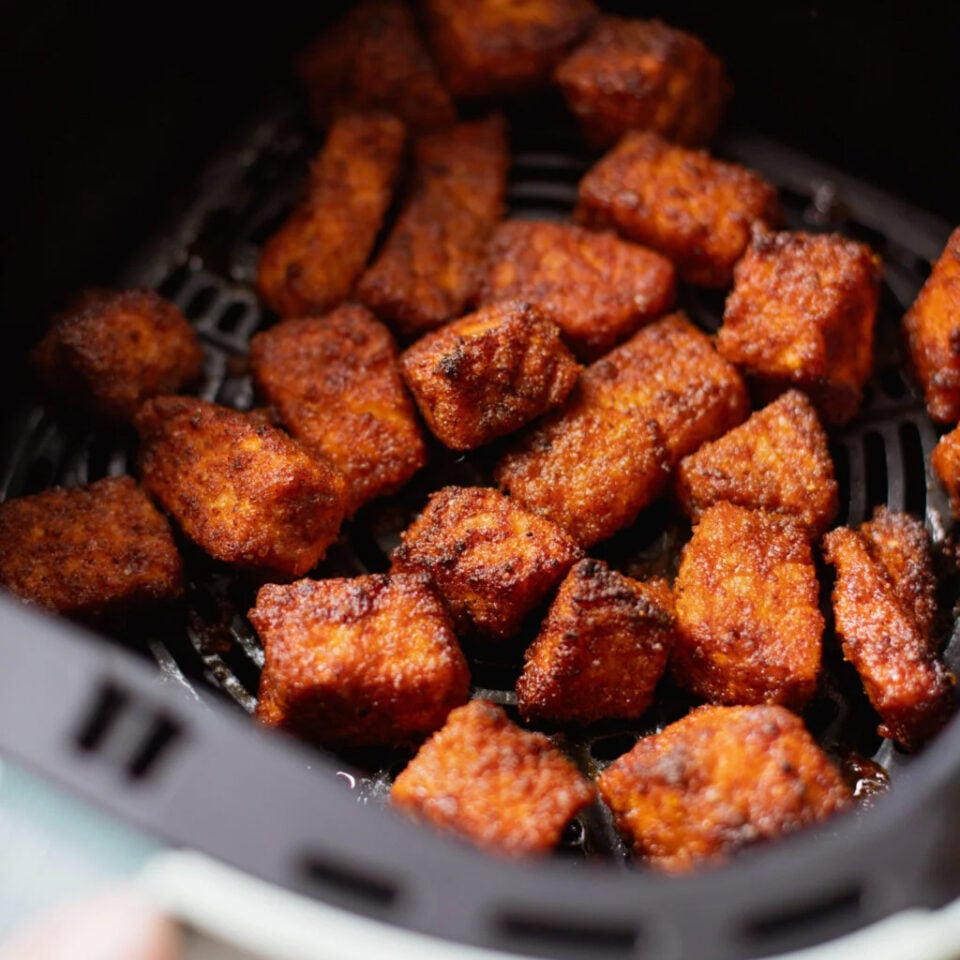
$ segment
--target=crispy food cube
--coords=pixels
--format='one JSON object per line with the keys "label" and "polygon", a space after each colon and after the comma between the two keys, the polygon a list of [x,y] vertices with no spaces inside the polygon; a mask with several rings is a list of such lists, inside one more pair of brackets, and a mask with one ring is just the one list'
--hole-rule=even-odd
{"label": "crispy food cube", "polygon": [[670,469],[682,457],[742,421],[750,408],[746,390],[737,371],[716,353],[709,338],[691,325],[682,314],[675,314],[651,324],[587,368],[566,405],[539,424],[502,458],[493,471],[496,482],[517,500],[566,529],[586,548],[629,524],[662,492]]}
{"label": "crispy food cube", "polygon": [[838,492],[826,434],[809,399],[798,390],[790,390],[716,441],[705,444],[678,464],[676,483],[678,500],[695,522],[708,507],[720,501],[727,501],[745,507],[790,515],[806,525],[814,537],[819,537],[834,519],[838,508]]}
{"label": "crispy food cube", "polygon": [[781,217],[776,190],[751,170],[712,158],[708,153],[673,145],[651,132],[634,131],[626,133],[616,147],[599,160],[581,180],[575,218],[591,229],[613,228],[625,237],[659,251],[672,260],[682,281],[710,287],[726,287],[731,283],[734,265],[749,244],[751,225],[760,221],[776,225]]}
{"label": "crispy food cube", "polygon": [[644,584],[607,567],[602,561],[588,558],[577,563],[565,578],[536,639],[526,652],[524,670],[516,685],[518,709],[527,720],[561,723],[586,724],[609,718],[637,719],[650,707],[656,686],[666,668],[675,633],[674,605],[669,585],[660,579]]}
{"label": "crispy food cube", "polygon": [[158,397],[142,406],[134,422],[141,436],[140,471],[144,487],[176,521],[186,536],[216,559],[258,572],[268,572],[290,577],[299,576],[314,566],[337,536],[344,512],[344,479],[334,466],[310,454],[287,434],[243,413],[197,399],[182,397]]}
{"label": "crispy food cube", "polygon": [[819,588],[807,531],[791,518],[722,502],[705,509],[683,553],[675,587],[678,633],[670,666],[677,682],[710,702],[728,704],[779,703],[799,710],[814,692],[821,661],[821,641],[824,625],[818,602]]}
{"label": "crispy food cube", "polygon": [[270,308],[282,316],[310,316],[327,311],[347,298],[365,267],[391,201],[402,162],[405,133],[401,122],[387,113],[343,116],[332,125],[325,146],[313,161],[307,196],[264,246],[259,262],[257,284],[261,297]]}
{"label": "crispy food cube", "polygon": [[515,635],[525,617],[565,575],[583,553],[571,537],[550,522],[530,513],[492,488],[450,486],[433,493],[423,512],[402,535],[402,543],[393,554],[392,571],[427,573],[452,614],[459,633],[477,635],[494,640],[506,640]]}
{"label": "crispy food cube", "polygon": [[555,65],[595,21],[598,11],[590,0],[426,0],[423,5],[429,43],[448,87],[455,96],[477,97],[518,94],[547,83]]}
{"label": "crispy food cube", "polygon": [[635,854],[652,867],[678,874],[702,865],[719,863],[749,844],[769,841],[823,821],[853,805],[849,786],[805,728],[801,719],[781,706],[720,706],[704,705],[655,735],[645,737],[601,774],[597,782],[601,796],[613,812],[617,828],[632,845]]}
{"label": "crispy food cube", "polygon": [[146,398],[176,391],[199,380],[205,355],[194,330],[175,306],[150,290],[111,291],[93,290],[79,296],[73,306],[55,319],[49,332],[33,352],[32,359],[44,384],[51,392],[78,403],[111,420],[129,422]]}
{"label": "crispy food cube", "polygon": [[388,330],[362,306],[347,304],[322,317],[287,320],[251,339],[250,362],[255,384],[277,412],[283,425],[307,448],[331,461],[346,479],[346,508],[348,515],[373,498],[398,490],[426,463],[426,451],[412,405],[402,384],[396,346]]}
{"label": "crispy food cube", "polygon": [[403,0],[364,0],[354,6],[334,26],[317,37],[298,58],[297,71],[307,91],[312,115],[317,124],[324,126],[340,112],[358,110],[382,110],[398,115],[410,129],[420,131],[444,127],[456,121],[455,107],[449,93],[440,80],[436,68],[418,34],[412,10]]}
{"label": "crispy food cube", "polygon": [[34,495],[12,499],[0,504],[0,584],[23,600],[87,623],[111,622],[146,611],[160,603],[180,599],[184,590],[182,564],[168,523],[130,476],[106,478],[79,489],[52,488]]}
{"label": "crispy food cube", "polygon": [[390,795],[391,804],[416,819],[454,833],[492,853],[512,857],[547,853],[557,845],[567,824],[595,798],[594,787],[544,734],[524,731],[510,721],[501,707],[487,701],[475,700],[450,712],[444,727],[430,737],[394,783]]}
{"label": "crispy food cube", "polygon": [[444,606],[423,576],[379,574],[319,581],[304,579],[288,585],[267,585],[260,588],[255,606],[248,615],[264,645],[265,661],[260,683],[256,716],[262,722],[324,745],[353,747],[414,742],[442,726],[450,710],[466,702],[469,690],[469,670]]}
{"label": "crispy food cube", "polygon": [[960,418],[960,226],[950,236],[943,252],[912,306],[903,319],[903,327],[914,373],[923,387],[928,411],[931,418],[940,423],[955,424]]}
{"label": "crispy food cube", "polygon": [[446,131],[425,135],[415,143],[414,176],[411,192],[377,259],[362,277],[357,290],[360,301],[406,336],[417,336],[461,314],[477,282],[490,233],[503,214],[509,160],[506,127],[502,117],[496,115],[484,120],[460,124]]}
{"label": "crispy food cube", "polygon": [[580,358],[594,359],[670,308],[675,298],[675,272],[671,262],[655,252],[620,239],[610,232],[596,233],[574,225],[544,221],[507,220],[496,228],[488,248],[486,265],[474,301],[480,304],[515,298],[523,299],[543,312],[559,328],[565,340]]}
{"label": "crispy food cube", "polygon": [[656,20],[642,20],[609,15],[602,17],[584,41],[556,67],[555,77],[587,140],[597,148],[611,147],[629,129],[649,130],[673,142],[687,146],[702,146],[710,140],[719,125],[732,90],[721,60],[696,36]]}
{"label": "crispy food cube", "polygon": [[952,516],[956,519],[960,519],[960,426],[940,438],[931,456],[931,465],[938,478],[949,496]]}
{"label": "crispy food cube", "polygon": [[560,338],[558,328],[533,307],[522,301],[508,301],[491,305],[424,336],[403,354],[401,362],[404,379],[431,431],[448,447],[458,450],[473,449],[512,432],[563,401],[577,382],[580,368]]}
{"label": "crispy food cube", "polygon": [[867,246],[835,234],[821,235],[798,232],[773,232],[760,225],[755,229],[750,247],[735,269],[735,287],[728,298],[717,342],[718,351],[772,393],[793,385],[809,394],[827,423],[841,424],[852,418],[860,407],[863,386],[872,371],[874,334],[881,273],[881,260]]}
{"label": "crispy food cube", "polygon": [[824,537],[825,559],[836,568],[836,579],[833,594],[834,619],[845,659],[852,663],[862,679],[868,698],[882,720],[878,733],[896,740],[907,750],[916,750],[941,728],[956,707],[955,679],[939,656],[932,629],[935,613],[935,583],[929,540],[922,524],[912,517],[883,508],[857,530],[838,528]]}

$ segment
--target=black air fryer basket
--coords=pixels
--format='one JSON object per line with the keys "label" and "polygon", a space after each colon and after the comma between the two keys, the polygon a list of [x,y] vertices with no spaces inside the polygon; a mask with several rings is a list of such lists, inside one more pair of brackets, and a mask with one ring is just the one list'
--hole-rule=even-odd
{"label": "black air fryer basket", "polygon": [[[407,756],[383,751],[336,758],[260,730],[243,714],[253,709],[263,651],[242,615],[252,600],[252,586],[191,552],[188,614],[129,636],[98,638],[0,597],[0,752],[174,844],[196,848],[256,876],[367,917],[464,944],[540,956],[712,960],[765,956],[833,939],[910,907],[938,907],[960,895],[960,727],[956,723],[913,759],[880,739],[856,679],[833,652],[832,675],[806,717],[821,740],[863,771],[862,792],[878,781],[867,758],[883,765],[893,785],[888,795],[866,798],[859,812],[690,877],[668,879],[633,866],[599,805],[572,824],[556,857],[539,863],[501,863],[382,811],[391,777]],[[25,373],[25,352],[74,289],[95,283],[156,287],[194,322],[208,351],[204,397],[245,410],[255,401],[243,361],[250,336],[268,320],[251,289],[259,248],[289,210],[317,141],[295,90],[280,85],[290,55],[323,22],[281,2],[269,10],[270,24],[240,17],[230,23],[175,2],[147,35],[133,30],[129,12],[109,2],[79,16],[54,3],[10,11],[15,30],[0,48],[11,70],[14,181],[24,186],[6,206],[4,324],[7,335],[0,497],[136,470],[134,438],[73,423],[38,400]],[[789,229],[836,230],[870,244],[885,259],[875,371],[861,416],[831,438],[844,523],[860,524],[879,503],[924,518],[936,544],[948,605],[957,599],[948,504],[927,466],[938,436],[903,368],[898,326],[960,214],[954,163],[960,144],[960,116],[936,113],[960,80],[949,38],[959,22],[896,22],[893,8],[873,9],[868,19],[794,3],[765,13],[693,3],[658,12],[697,31],[727,59],[738,88],[735,111],[716,152],[757,169],[779,187]],[[508,197],[512,217],[566,217],[590,158],[570,121],[549,97],[510,105],[513,162]],[[398,536],[430,491],[446,483],[490,482],[484,457],[453,457],[433,448],[430,468],[400,497],[362,510],[321,565],[324,576],[383,571]],[[684,531],[667,507],[658,505],[596,552],[637,576],[669,569]],[[669,715],[669,708],[637,725],[609,725],[566,740],[569,752],[593,775]],[[516,662],[473,658],[473,693],[512,707]],[[724,297],[686,288],[679,304],[706,330],[718,327]],[[945,655],[960,669],[960,639],[952,636]]]}

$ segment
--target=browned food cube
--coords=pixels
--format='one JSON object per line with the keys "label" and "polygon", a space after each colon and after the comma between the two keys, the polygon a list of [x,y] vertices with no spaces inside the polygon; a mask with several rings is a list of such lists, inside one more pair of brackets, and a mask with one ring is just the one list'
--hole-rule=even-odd
{"label": "browned food cube", "polygon": [[709,506],[720,501],[728,501],[746,507],[791,515],[810,528],[812,535],[818,537],[830,525],[838,510],[838,492],[825,432],[810,401],[803,393],[792,389],[716,441],[704,444],[700,449],[680,462],[677,472],[677,493],[681,504],[695,522]]}
{"label": "browned food cube", "polygon": [[159,602],[180,599],[184,589],[182,565],[168,523],[130,476],[103,479],[81,489],[54,489],[0,503],[0,584],[24,600],[78,620],[89,622],[115,621],[144,611]]}
{"label": "browned food cube", "polygon": [[298,58],[297,71],[307,91],[313,116],[318,125],[324,126],[341,111],[379,109],[398,115],[412,130],[427,130],[449,125],[456,120],[454,104],[418,34],[411,9],[403,0],[365,0],[357,4],[337,23],[314,40]]}
{"label": "browned food cube", "polygon": [[393,572],[426,572],[450,610],[459,631],[502,641],[515,635],[525,617],[563,577],[583,553],[573,540],[557,526],[527,511],[491,488],[445,487],[431,496],[424,511],[402,535],[402,543],[393,554]]}
{"label": "browned food cube", "polygon": [[149,289],[114,292],[98,290],[81,295],[71,309],[56,318],[47,336],[34,351],[33,358],[43,382],[52,391],[113,420],[130,421],[141,403],[149,397],[176,391],[199,380],[205,356],[195,332],[176,307]]}
{"label": "browned food cube", "polygon": [[950,498],[951,512],[955,519],[960,519],[960,426],[940,439],[931,456],[931,465],[933,469]]}
{"label": "browned food cube", "polygon": [[279,230],[267,242],[260,257],[257,284],[263,301],[281,316],[305,316],[325,312],[347,298],[366,265],[391,200],[402,161],[405,134],[402,122],[387,114],[345,115],[332,125],[325,145],[313,162],[307,195]]}
{"label": "browned food cube", "polygon": [[447,612],[425,578],[408,575],[389,576],[378,574],[349,579],[301,580],[290,585],[263,585],[248,616],[264,644],[265,660],[260,682],[256,716],[260,721],[325,745],[352,746],[403,744],[441,728],[450,710],[466,702],[469,689],[469,671]]}
{"label": "browned food cube", "polygon": [[560,588],[537,638],[526,652],[524,669],[516,687],[519,712],[528,720],[584,724],[607,718],[638,719],[651,704],[657,683],[665,670],[676,630],[672,594],[666,581],[637,582],[594,559],[583,559],[572,568]]}
{"label": "browned food cube", "polygon": [[430,44],[446,83],[454,95],[472,97],[516,94],[546,83],[556,63],[585,32],[598,15],[591,0],[424,0],[424,11]]}
{"label": "browned food cube", "polygon": [[955,679],[940,658],[932,629],[935,612],[935,584],[929,540],[922,524],[910,516],[881,509],[857,530],[838,528],[824,537],[825,557],[837,570],[833,595],[834,617],[845,658],[857,668],[870,701],[882,719],[879,734],[894,738],[907,749],[916,749],[940,729],[956,707]]}
{"label": "browned food cube", "polygon": [[734,265],[749,243],[751,226],[757,222],[777,223],[781,219],[776,190],[753,172],[741,166],[713,159],[708,153],[673,145],[652,133],[635,131],[626,133],[618,145],[589,170],[580,183],[576,219],[590,228],[613,228],[625,237],[660,251],[675,263],[681,280],[706,286],[725,287],[731,283]]}
{"label": "browned food cube", "polygon": [[732,90],[721,61],[697,37],[657,20],[629,19],[611,15],[601,18],[583,43],[558,65],[555,77],[587,140],[597,147],[611,147],[628,129],[650,130],[671,141],[688,146],[700,146],[708,142],[717,129]]}
{"label": "browned food cube", "polygon": [[670,261],[649,249],[621,240],[611,233],[596,233],[574,225],[542,221],[513,220],[502,223],[495,231],[488,248],[487,261],[475,301],[482,304],[517,297],[537,307],[560,328],[565,340],[580,357],[594,359],[650,321],[656,319],[672,305],[675,295],[674,269]]}
{"label": "browned food cube", "polygon": [[283,425],[310,450],[330,460],[346,479],[346,508],[349,515],[370,499],[399,490],[426,461],[426,452],[412,405],[402,385],[396,347],[388,330],[360,305],[345,305],[322,317],[286,321],[252,338],[250,349],[250,364],[256,385],[276,410]]}
{"label": "browned food cube", "polygon": [[721,862],[746,845],[768,841],[820,822],[852,805],[850,790],[841,775],[805,729],[802,720],[781,706],[728,707],[705,705],[655,735],[646,737],[602,773],[597,782],[602,797],[612,810],[617,828],[630,842],[636,855],[658,869],[678,874],[700,865]]}
{"label": "browned food cube", "polygon": [[448,130],[423,136],[416,142],[413,186],[396,223],[377,259],[362,277],[358,289],[359,298],[379,316],[406,335],[417,335],[461,314],[476,285],[489,235],[503,214],[509,160],[505,122],[496,115],[485,120],[461,124]]}
{"label": "browned food cube", "polygon": [[788,517],[720,502],[704,511],[684,551],[675,585],[678,634],[670,666],[678,683],[713,703],[740,704],[779,703],[799,710],[814,692],[821,661],[821,639],[824,623],[818,604],[819,589],[810,545],[805,528]]}
{"label": "browned food cube", "polygon": [[395,781],[390,794],[391,804],[417,819],[460,835],[490,852],[512,857],[546,853],[556,846],[567,824],[594,799],[594,787],[545,735],[523,731],[512,723],[501,708],[487,701],[476,700],[451,712],[444,727],[430,738]]}
{"label": "browned food cube", "polygon": [[704,442],[718,436],[743,420],[750,408],[746,390],[736,370],[716,353],[709,338],[690,324],[682,314],[674,314],[648,326],[586,369],[567,404],[524,437],[495,467],[494,478],[515,499],[567,529],[583,546],[589,546],[627,525],[662,492],[669,468]]}
{"label": "browned food cube", "polygon": [[942,254],[903,321],[913,370],[924,389],[928,413],[937,422],[955,424],[960,418],[960,226],[950,236]]}
{"label": "browned food cube", "polygon": [[332,465],[311,455],[287,434],[245,414],[197,399],[181,397],[160,397],[143,404],[135,422],[141,436],[140,469],[143,485],[173,517],[186,535],[214,558],[249,569],[298,577],[314,566],[336,538],[344,512],[344,479]]}
{"label": "browned food cube", "polygon": [[881,273],[880,258],[866,246],[835,234],[819,235],[797,232],[772,232],[761,226],[755,229],[750,247],[735,268],[735,286],[728,299],[717,343],[720,352],[771,392],[794,386],[809,394],[828,423],[843,423],[855,415],[861,403],[863,386],[873,367],[873,339]]}
{"label": "browned food cube", "polygon": [[403,375],[431,431],[447,446],[459,450],[470,450],[514,431],[564,400],[578,379],[580,367],[560,339],[559,330],[536,309],[522,301],[508,301],[483,308],[420,339],[401,356]]}

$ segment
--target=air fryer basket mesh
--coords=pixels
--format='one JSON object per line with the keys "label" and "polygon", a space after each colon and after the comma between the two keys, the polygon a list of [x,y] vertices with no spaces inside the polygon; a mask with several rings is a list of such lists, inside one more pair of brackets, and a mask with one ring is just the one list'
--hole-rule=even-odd
{"label": "air fryer basket mesh", "polygon": [[[259,305],[252,287],[259,248],[295,202],[308,159],[318,145],[302,113],[283,98],[256,120],[205,173],[193,198],[146,244],[119,280],[124,285],[153,286],[177,304],[198,329],[208,353],[203,397],[247,410],[257,402],[243,361],[251,335],[274,320]],[[860,417],[831,438],[842,503],[838,522],[858,524],[880,503],[925,518],[941,559],[951,550],[947,503],[928,470],[929,456],[938,437],[915,390],[903,374],[898,322],[928,273],[930,254],[942,237],[912,243],[865,223],[855,197],[828,177],[798,172],[791,154],[748,135],[721,141],[718,151],[755,167],[780,187],[788,228],[838,231],[868,243],[883,256],[885,268],[878,327],[876,366]],[[184,543],[190,574],[187,619],[165,624],[140,641],[166,673],[189,690],[198,684],[217,690],[245,710],[252,711],[264,653],[244,614],[254,599],[256,585],[212,563]],[[29,493],[55,483],[71,486],[136,469],[134,437],[80,427],[38,402],[27,402],[10,422],[16,424],[0,478],[3,498]],[[447,483],[490,483],[491,452],[460,456],[432,443],[430,465],[399,496],[368,506],[351,522],[314,575],[339,577],[386,570],[400,534],[431,491]],[[545,119],[538,107],[519,105],[512,118],[513,156],[508,195],[511,217],[566,218],[575,203],[576,185],[590,161],[568,121]],[[882,777],[865,759],[879,763],[894,780],[910,759],[875,734],[876,721],[855,677],[832,646],[827,648],[825,679],[806,715],[807,722],[868,796]],[[688,528],[667,503],[657,503],[632,526],[593,551],[634,576],[672,572]],[[557,738],[586,773],[594,774],[645,734],[680,716],[691,702],[672,689],[640,724],[601,724],[586,731],[557,731]],[[474,694],[514,708],[513,687],[527,634],[499,656],[470,650]],[[368,751],[345,758],[345,780],[364,801],[384,802],[391,778],[410,756],[400,751]],[[599,803],[570,826],[563,844],[568,853],[626,859],[627,853]],[[703,329],[716,330],[723,310],[723,295],[684,287],[679,303]],[[950,643],[946,654],[953,664],[956,644]],[[946,608],[954,600],[950,580]]]}

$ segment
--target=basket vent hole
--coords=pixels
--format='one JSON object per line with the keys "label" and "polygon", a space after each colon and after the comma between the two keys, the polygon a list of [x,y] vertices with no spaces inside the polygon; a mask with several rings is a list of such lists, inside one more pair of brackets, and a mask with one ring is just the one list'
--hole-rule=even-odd
{"label": "basket vent hole", "polygon": [[633,748],[637,739],[635,735],[627,733],[603,737],[593,741],[590,746],[590,753],[593,758],[600,761],[613,761]]}
{"label": "basket vent hole", "polygon": [[359,909],[381,913],[393,906],[398,897],[399,889],[395,882],[381,875],[375,875],[353,864],[348,864],[315,855],[307,855],[303,862],[303,874],[311,886],[322,888],[327,899]]}
{"label": "basket vent hole", "polygon": [[163,297],[169,300],[175,300],[182,289],[186,281],[190,274],[190,270],[185,262],[171,272],[158,286],[158,293]]}
{"label": "basket vent hole", "polygon": [[827,937],[832,938],[853,929],[858,925],[862,900],[862,892],[860,887],[845,887],[826,898],[803,904],[776,909],[768,913],[758,915],[744,924],[742,932],[747,941],[755,944],[781,942],[791,944],[791,949],[820,942]]}
{"label": "basket vent hole", "polygon": [[865,434],[863,439],[866,471],[866,488],[868,512],[870,508],[887,503],[888,495],[888,480],[884,440],[879,434],[871,430]]}
{"label": "basket vent hole", "polygon": [[248,314],[248,305],[240,301],[235,301],[229,305],[219,318],[217,326],[222,331],[226,333],[233,333],[238,330]]}
{"label": "basket vent hole", "polygon": [[78,748],[85,752],[94,752],[100,748],[128,705],[129,701],[127,695],[112,683],[104,683],[100,688],[91,707],[76,734],[75,740]]}
{"label": "basket vent hole", "polygon": [[500,919],[500,927],[505,937],[522,949],[536,949],[539,956],[541,950],[548,950],[553,954],[562,953],[573,957],[596,956],[635,956],[638,938],[638,933],[634,926],[616,922],[577,921],[517,913],[504,913]]}
{"label": "basket vent hole", "polygon": [[191,320],[195,321],[200,319],[206,315],[216,296],[218,290],[213,286],[203,286],[191,296],[184,308],[185,315]]}
{"label": "basket vent hole", "polygon": [[170,718],[162,714],[157,716],[140,745],[130,757],[126,765],[126,773],[131,780],[141,780],[147,778],[156,767],[161,758],[181,734],[181,727]]}
{"label": "basket vent hole", "polygon": [[55,472],[55,465],[51,459],[45,456],[37,456],[30,465],[21,488],[16,493],[21,496],[40,492],[48,488],[52,484]]}
{"label": "basket vent hole", "polygon": [[900,371],[894,366],[887,366],[880,371],[879,378],[882,389],[887,396],[893,399],[899,399],[905,396],[907,392],[907,387]]}
{"label": "basket vent hole", "polygon": [[917,426],[911,422],[903,422],[899,428],[900,445],[903,461],[905,484],[905,498],[904,509],[910,514],[920,517],[925,516],[926,504],[926,467],[921,438]]}

